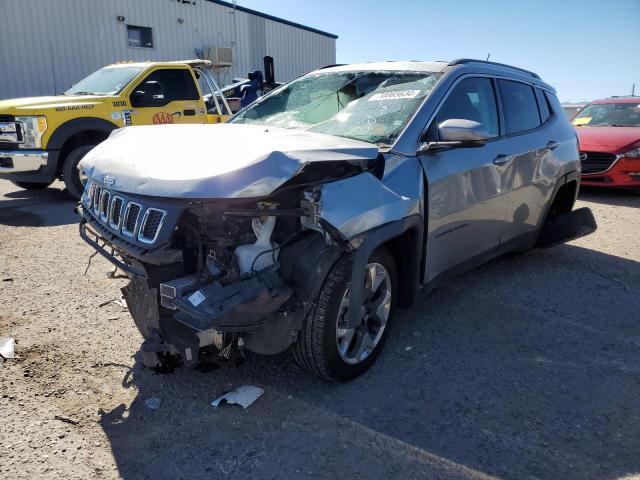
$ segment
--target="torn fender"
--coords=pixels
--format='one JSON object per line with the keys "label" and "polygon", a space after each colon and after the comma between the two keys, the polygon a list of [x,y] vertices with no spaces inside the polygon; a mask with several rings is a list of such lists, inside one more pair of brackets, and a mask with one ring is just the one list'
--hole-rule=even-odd
{"label": "torn fender", "polygon": [[386,159],[385,173],[381,181],[368,172],[322,186],[322,195],[321,218],[339,230],[355,249],[351,275],[350,321],[352,325],[359,321],[359,313],[363,300],[363,281],[368,260],[374,250],[390,240],[412,230],[414,239],[414,252],[406,252],[414,259],[408,276],[412,288],[417,288],[422,257],[422,245],[424,233],[424,176],[423,171],[417,159],[390,155]]}

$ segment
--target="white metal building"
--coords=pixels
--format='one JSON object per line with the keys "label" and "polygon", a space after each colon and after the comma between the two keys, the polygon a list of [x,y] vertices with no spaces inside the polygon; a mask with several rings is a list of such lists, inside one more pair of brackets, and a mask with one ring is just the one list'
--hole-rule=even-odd
{"label": "white metal building", "polygon": [[263,57],[268,54],[274,58],[276,81],[286,81],[298,75],[325,65],[334,64],[336,55],[335,35],[219,0],[0,0],[0,98],[59,94],[85,76],[103,66],[117,61],[134,60],[179,60],[204,56],[220,63],[216,73],[221,84],[229,83],[233,77],[246,77],[248,71],[263,70]]}

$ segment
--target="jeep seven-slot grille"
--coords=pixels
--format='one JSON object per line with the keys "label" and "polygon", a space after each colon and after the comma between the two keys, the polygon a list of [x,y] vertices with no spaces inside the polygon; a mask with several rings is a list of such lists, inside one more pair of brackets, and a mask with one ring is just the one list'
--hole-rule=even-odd
{"label": "jeep seven-slot grille", "polygon": [[111,207],[109,218],[109,226],[116,229],[120,228],[120,222],[122,213],[122,209],[124,202],[122,198],[115,195],[111,203]]}
{"label": "jeep seven-slot grille", "polygon": [[90,182],[83,197],[83,202],[87,210],[92,212],[95,218],[113,230],[119,232],[128,237],[136,237],[138,241],[148,244],[153,244],[157,238],[166,214],[165,210],[152,207],[147,208],[139,203],[127,200],[119,195]]}
{"label": "jeep seven-slot grille", "polygon": [[[601,173],[609,169],[616,160],[616,155],[607,153],[591,152],[581,152],[582,173],[585,174]],[[587,158],[583,158],[585,154]]]}
{"label": "jeep seven-slot grille", "polygon": [[150,208],[146,211],[139,237],[142,240],[149,242],[153,242],[156,236],[164,216],[164,212],[153,208]]}
{"label": "jeep seven-slot grille", "polygon": [[130,236],[131,236],[135,233],[136,227],[138,222],[141,206],[138,204],[131,202],[127,206],[125,213],[125,217],[122,231]]}
{"label": "jeep seven-slot grille", "polygon": [[105,222],[109,219],[109,209],[111,196],[109,190],[102,190],[100,198],[99,209],[99,214],[102,221]]}

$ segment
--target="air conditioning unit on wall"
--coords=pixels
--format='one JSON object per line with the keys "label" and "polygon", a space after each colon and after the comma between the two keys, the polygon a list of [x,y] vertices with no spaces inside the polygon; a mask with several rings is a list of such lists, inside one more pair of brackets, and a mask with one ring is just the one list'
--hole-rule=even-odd
{"label": "air conditioning unit on wall", "polygon": [[214,67],[218,67],[233,66],[233,49],[225,47],[209,47],[204,49],[204,58],[211,61]]}

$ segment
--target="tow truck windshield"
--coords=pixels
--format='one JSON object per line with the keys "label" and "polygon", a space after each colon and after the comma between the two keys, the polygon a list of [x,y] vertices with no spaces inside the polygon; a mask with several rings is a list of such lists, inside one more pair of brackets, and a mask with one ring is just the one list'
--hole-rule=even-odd
{"label": "tow truck windshield", "polygon": [[366,71],[362,72],[331,72],[308,75],[295,80],[267,95],[234,118],[231,123],[256,124],[306,130],[365,141],[383,146],[391,145],[440,78],[440,73],[395,71]]}
{"label": "tow truck windshield", "polygon": [[124,87],[143,70],[143,67],[105,67],[91,74],[80,81],[64,93],[66,95],[115,95],[121,92]]}

